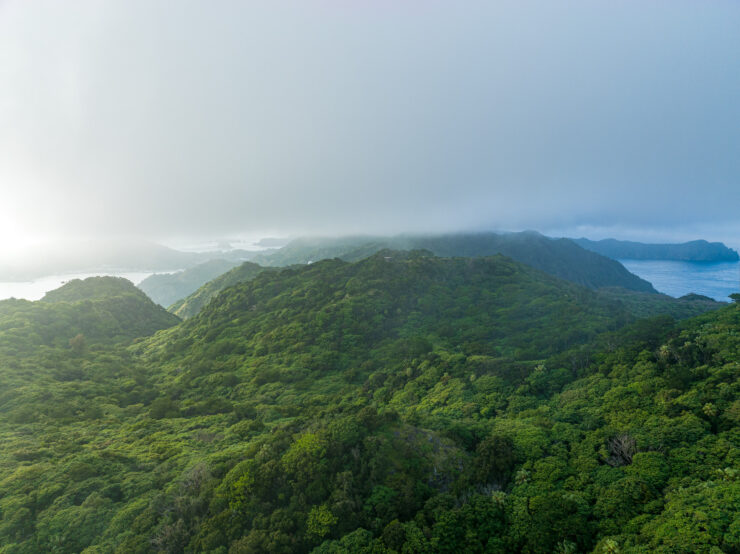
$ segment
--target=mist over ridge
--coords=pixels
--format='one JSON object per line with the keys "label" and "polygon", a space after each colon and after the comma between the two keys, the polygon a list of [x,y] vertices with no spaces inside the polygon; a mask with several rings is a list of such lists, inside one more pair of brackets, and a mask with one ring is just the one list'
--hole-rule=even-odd
{"label": "mist over ridge", "polygon": [[265,5],[223,1],[215,11],[196,1],[180,2],[176,11],[167,2],[111,2],[75,5],[75,10],[53,3],[4,2],[0,8],[0,182],[4,183],[0,208],[0,248],[35,237],[48,238],[131,235],[156,240],[228,236],[237,233],[294,236],[313,234],[437,232],[536,228],[549,235],[673,242],[701,238],[733,242],[740,235],[736,215],[740,169],[734,146],[740,142],[740,66],[734,53],[740,50],[740,6],[722,1],[706,9],[693,2],[497,2],[378,4],[301,3],[281,0]]}

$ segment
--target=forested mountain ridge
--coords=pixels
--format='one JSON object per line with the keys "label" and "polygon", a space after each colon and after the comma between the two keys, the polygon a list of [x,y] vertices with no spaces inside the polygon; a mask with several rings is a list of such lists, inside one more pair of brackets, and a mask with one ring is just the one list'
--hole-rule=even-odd
{"label": "forested mountain ridge", "polygon": [[218,277],[241,263],[234,260],[214,259],[197,265],[193,267],[176,273],[154,274],[148,277],[136,286],[144,292],[157,304],[167,307],[191,294],[204,284]]}
{"label": "forested mountain ridge", "polygon": [[[336,337],[353,335],[360,331],[375,336],[397,322],[392,313],[424,315],[424,325],[436,325],[443,320],[448,320],[444,328],[458,343],[471,323],[461,315],[467,309],[490,321],[478,329],[480,345],[488,338],[486,348],[490,353],[496,348],[490,337],[497,337],[501,349],[509,350],[526,346],[517,339],[520,335],[542,343],[528,348],[534,357],[583,341],[602,331],[619,327],[633,318],[616,302],[604,299],[592,291],[552,277],[500,255],[486,258],[438,258],[425,251],[404,252],[383,250],[354,264],[335,259],[295,268],[261,273],[251,280],[237,284],[218,296],[196,317],[169,333],[160,336],[160,340],[176,350],[179,339],[192,340],[202,335],[204,322],[209,326],[208,340],[212,342],[224,324],[254,325],[263,316],[273,323],[280,321],[292,329],[314,310],[339,310],[342,322],[332,332]],[[558,323],[557,339],[547,337],[548,320]],[[319,321],[305,332],[314,333],[323,326]],[[493,324],[497,317],[505,317],[505,327]],[[238,333],[251,338],[253,331],[240,329]],[[538,338],[531,330],[540,326],[543,334]],[[275,342],[277,330],[269,331],[270,340]],[[475,301],[465,295],[475,291]],[[184,338],[194,329],[198,329],[197,334]],[[384,326],[376,325],[374,321],[385,320]],[[279,320],[272,319],[277,311],[281,316]],[[506,311],[499,315],[496,310],[504,307]],[[339,303],[342,308],[330,308]],[[451,324],[461,318],[457,325]]]}
{"label": "forested mountain ridge", "polygon": [[148,336],[157,331],[177,324],[179,319],[151,301],[147,296],[126,279],[115,277],[93,277],[83,280],[75,279],[48,293],[39,301],[34,302],[14,299],[0,301],[0,344],[11,350],[41,346],[67,346],[69,340],[81,334],[87,342],[127,342],[134,338]]}
{"label": "forested mountain ridge", "polygon": [[708,242],[704,240],[698,240],[677,244],[651,244],[629,241],[622,241],[614,239],[605,239],[597,241],[581,238],[572,240],[580,246],[586,249],[614,259],[629,259],[668,260],[702,262],[736,261],[740,259],[736,251],[719,242]]}
{"label": "forested mountain ridge", "polygon": [[244,262],[239,265],[213,279],[208,281],[192,293],[185,297],[178,300],[170,305],[168,310],[179,317],[186,319],[195,315],[215,296],[222,290],[227,287],[243,282],[249,281],[268,268],[263,267],[251,262]]}
{"label": "forested mountain ridge", "polygon": [[[253,261],[265,266],[279,266],[300,265],[337,257],[349,261],[357,261],[386,248],[403,250],[426,249],[441,257],[476,257],[503,254],[553,275],[594,289],[605,287],[619,287],[629,290],[656,293],[650,284],[630,273],[618,262],[596,255],[574,245],[567,239],[551,239],[534,232],[504,234],[488,233],[441,235],[401,235],[394,237],[346,237],[318,239],[304,238],[291,241],[280,249],[255,255]],[[191,269],[172,274],[153,275],[138,285],[156,302],[169,307],[170,311],[181,317],[192,317],[218,290],[254,276],[257,270],[248,264],[221,279],[214,279],[229,268],[217,269],[228,263],[233,267],[237,263],[214,260]],[[195,292],[202,285],[204,290]],[[192,292],[193,298],[186,299]]]}
{"label": "forested mountain ridge", "polygon": [[[678,319],[695,316],[710,310],[719,308],[724,304],[705,297],[694,295],[676,299],[663,294],[634,291],[620,287],[603,287],[597,291],[604,298],[622,304],[628,312],[639,317],[645,317],[666,314]],[[251,280],[264,270],[274,270],[275,268],[263,267],[251,262],[244,262],[243,264],[208,282],[188,297],[176,302],[167,309],[171,312],[184,319],[195,316],[213,298],[227,287]],[[372,254],[364,247],[358,259],[362,259]]]}
{"label": "forested mountain ridge", "polygon": [[259,273],[253,280],[222,290],[197,316],[126,348],[111,346],[76,352],[67,345],[0,359],[0,441],[0,552],[433,552],[736,552],[740,547],[739,434],[740,310],[736,304],[676,325],[669,316],[637,321],[620,304],[501,256],[471,259],[438,259],[423,253],[383,252],[354,264],[333,259],[299,268]]}
{"label": "forested mountain ridge", "polygon": [[425,249],[440,257],[476,257],[502,254],[552,275],[590,288],[611,287],[617,286],[644,292],[655,292],[651,284],[631,273],[618,262],[582,248],[568,239],[553,239],[531,231],[517,233],[480,233],[437,235],[400,235],[393,237],[376,237],[312,238],[296,239],[284,247],[272,253],[256,255],[252,261],[265,265],[281,266],[314,262],[322,259],[338,257],[350,261],[356,261],[385,248],[402,250]]}
{"label": "forested mountain ridge", "polygon": [[128,280],[122,277],[106,276],[99,276],[83,279],[71,279],[58,288],[47,292],[40,301],[49,303],[68,302],[76,302],[88,300],[100,300],[125,295],[131,295],[142,298],[141,292]]}

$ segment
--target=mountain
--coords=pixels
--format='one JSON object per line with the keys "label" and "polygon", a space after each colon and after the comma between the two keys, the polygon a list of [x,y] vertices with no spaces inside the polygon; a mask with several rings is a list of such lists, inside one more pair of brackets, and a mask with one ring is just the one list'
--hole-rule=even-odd
{"label": "mountain", "polygon": [[155,302],[166,307],[194,292],[205,283],[221,275],[240,263],[236,261],[216,259],[203,263],[182,271],[169,274],[155,274],[148,277],[137,285],[144,292]]}
{"label": "mountain", "polygon": [[568,239],[552,239],[535,232],[529,232],[503,234],[489,233],[420,236],[402,235],[391,237],[348,237],[336,239],[308,238],[294,240],[286,246],[272,253],[257,255],[252,260],[260,264],[280,266],[307,263],[323,259],[337,257],[350,261],[356,261],[384,248],[404,250],[425,249],[440,257],[476,257],[502,254],[555,276],[593,289],[616,286],[644,292],[656,292],[650,283],[629,272],[618,262],[584,249]]}
{"label": "mountain", "polygon": [[92,277],[84,280],[72,280],[58,289],[48,292],[42,300],[34,302],[13,299],[0,301],[0,347],[15,350],[27,349],[42,346],[50,347],[54,346],[69,347],[70,340],[81,334],[85,342],[94,343],[124,342],[136,338],[150,335],[157,331],[177,324],[179,319],[154,303],[126,279],[114,277]]}
{"label": "mountain", "polygon": [[176,301],[167,310],[181,318],[186,319],[195,315],[214,297],[222,290],[227,287],[243,282],[249,281],[267,269],[251,262],[245,262],[240,265],[228,271],[209,281],[194,292],[186,297]]}
{"label": "mountain", "polygon": [[571,239],[580,246],[586,249],[614,259],[659,260],[666,260],[702,262],[736,261],[740,259],[736,251],[719,242],[710,243],[704,240],[697,240],[679,244],[649,244],[611,239],[594,241],[584,238]]}
{"label": "mountain", "polygon": [[[691,295],[678,299],[662,294],[635,291],[620,287],[603,287],[597,291],[604,298],[622,305],[629,314],[640,317],[647,317],[665,314],[678,319],[695,316],[721,307],[726,304],[700,295]],[[168,308],[170,312],[184,319],[193,317],[214,297],[224,289],[239,283],[251,280],[266,268],[250,262],[244,264],[207,283],[190,296],[174,303]],[[360,260],[370,256],[379,248],[378,243],[369,243],[366,245],[349,251],[345,258]]]}
{"label": "mountain", "polygon": [[[253,279],[225,288],[194,317],[142,340],[102,344],[76,351],[60,340],[43,349],[0,353],[0,547],[5,552],[315,552],[472,552],[736,552],[740,547],[740,480],[736,469],[740,454],[740,332],[740,305],[732,304],[679,324],[667,316],[636,320],[619,301],[501,256],[439,259],[426,252],[385,251],[353,263],[332,259],[298,267],[259,272]],[[94,300],[37,304],[51,308],[75,307]],[[60,296],[77,299],[78,284]]]}
{"label": "mountain", "polygon": [[[452,334],[457,342],[470,339],[470,349],[485,339],[472,340],[475,333],[490,333],[486,340],[486,349],[507,351],[519,348],[536,357],[579,341],[630,319],[630,315],[615,302],[602,298],[592,291],[552,277],[500,255],[483,258],[437,258],[427,251],[398,251],[384,250],[355,263],[327,260],[301,267],[265,272],[258,265],[240,266],[259,273],[250,280],[239,279],[238,283],[213,299],[199,315],[180,328],[182,332],[197,327],[205,318],[215,330],[247,315],[242,332],[247,336],[261,337],[265,332],[273,339],[284,332],[254,328],[264,311],[270,319],[279,312],[279,320],[294,330],[299,321],[303,325],[306,310],[326,311],[334,335],[356,335],[361,342],[362,333],[376,335],[380,326],[384,334],[398,332],[408,336],[414,329],[394,330],[412,312],[427,325],[436,325],[444,315],[444,333]],[[320,317],[304,331],[313,334],[323,327]],[[468,336],[466,329],[474,324],[482,327]],[[162,339],[176,344],[178,339],[169,335]],[[299,335],[294,340],[298,346],[305,343]],[[384,320],[383,326],[375,325],[374,320]],[[520,326],[517,322],[525,319],[528,325]],[[208,340],[218,342],[212,332]],[[549,334],[556,329],[557,335]]]}

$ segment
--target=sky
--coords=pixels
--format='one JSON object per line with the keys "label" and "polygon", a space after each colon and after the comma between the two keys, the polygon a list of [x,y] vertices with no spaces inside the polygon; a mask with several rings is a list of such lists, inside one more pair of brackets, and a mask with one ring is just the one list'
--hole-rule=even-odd
{"label": "sky", "polygon": [[674,241],[704,238],[740,245],[740,3],[733,1],[612,1],[273,0],[262,2],[0,0],[0,253],[42,238],[137,236],[164,241],[236,236],[536,229],[550,234]]}

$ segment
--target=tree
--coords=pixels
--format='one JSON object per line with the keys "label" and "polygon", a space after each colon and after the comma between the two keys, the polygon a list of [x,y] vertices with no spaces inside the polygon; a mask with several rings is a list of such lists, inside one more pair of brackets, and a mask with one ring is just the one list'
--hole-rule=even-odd
{"label": "tree", "polygon": [[83,334],[79,333],[74,337],[69,340],[69,345],[72,350],[74,354],[78,356],[83,354],[86,348],[86,340]]}
{"label": "tree", "polygon": [[327,506],[322,504],[318,506],[314,506],[309,513],[306,526],[308,535],[320,539],[325,537],[330,531],[333,526],[337,523],[338,519],[332,513]]}

